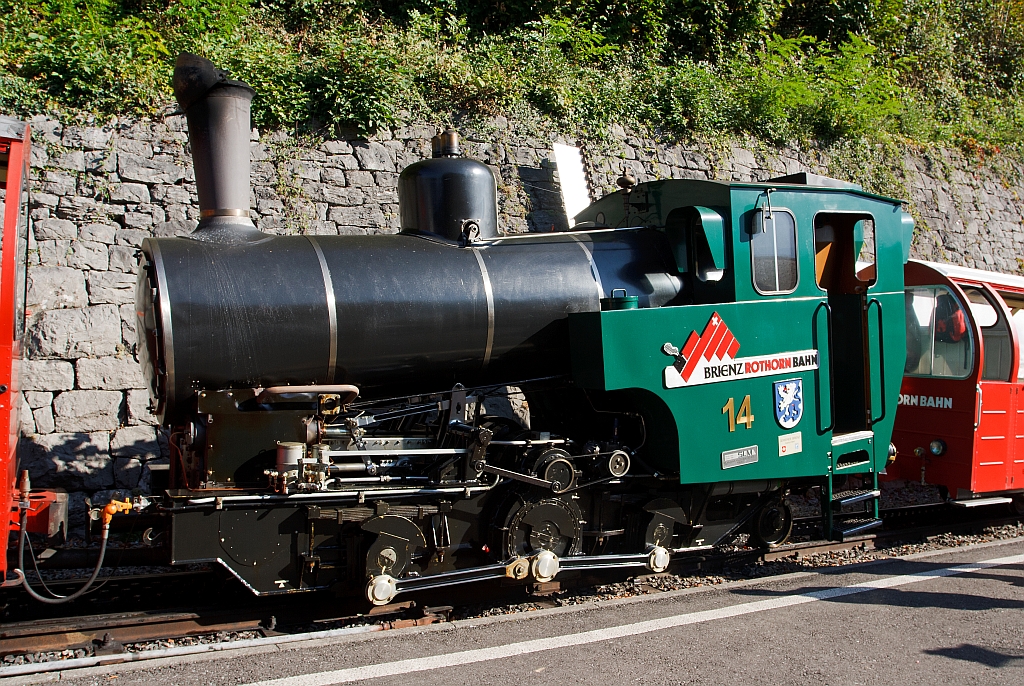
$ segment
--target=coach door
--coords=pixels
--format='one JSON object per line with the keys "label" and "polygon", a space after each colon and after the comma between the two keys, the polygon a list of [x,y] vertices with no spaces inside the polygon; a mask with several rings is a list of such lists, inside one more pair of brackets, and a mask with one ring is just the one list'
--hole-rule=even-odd
{"label": "coach door", "polygon": [[983,366],[978,384],[979,402],[977,407],[972,492],[979,493],[1009,489],[1014,452],[1016,416],[1016,386],[1013,335],[1002,305],[997,295],[987,287],[960,284],[967,298],[972,317],[981,336]]}
{"label": "coach door", "polygon": [[1024,489],[1024,364],[1021,364],[1020,354],[1024,347],[1024,294],[1015,292],[1000,291],[999,295],[1009,310],[1011,327],[1016,340],[1014,360],[1015,364],[1011,374],[1011,382],[1013,386],[1014,406],[1012,414],[1012,448],[1009,452],[1009,489]]}

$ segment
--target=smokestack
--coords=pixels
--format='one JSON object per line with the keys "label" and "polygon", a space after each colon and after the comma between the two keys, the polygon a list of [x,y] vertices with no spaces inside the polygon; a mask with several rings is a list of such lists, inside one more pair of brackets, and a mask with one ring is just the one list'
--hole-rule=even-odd
{"label": "smokestack", "polygon": [[263,234],[256,229],[249,215],[250,181],[250,108],[254,90],[245,83],[228,79],[228,73],[217,68],[208,59],[182,52],[176,60],[173,81],[175,95],[180,107],[186,114],[201,215],[200,221],[192,236],[197,239],[224,242],[245,242],[262,238]]}

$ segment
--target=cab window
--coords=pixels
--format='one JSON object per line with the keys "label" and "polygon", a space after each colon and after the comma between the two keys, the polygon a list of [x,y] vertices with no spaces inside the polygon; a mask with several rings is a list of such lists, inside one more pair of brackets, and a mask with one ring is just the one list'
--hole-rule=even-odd
{"label": "cab window", "polygon": [[971,373],[973,356],[972,337],[966,314],[961,304],[950,290],[942,286],[908,287],[905,292],[905,300],[907,355],[905,374],[915,376],[964,378]]}
{"label": "cab window", "polygon": [[[1000,292],[999,294],[1007,306],[1011,313],[1011,321],[1017,333],[1017,337],[1020,345],[1024,348],[1024,294],[1007,292]],[[1018,366],[1017,377],[1019,381],[1024,379],[1024,363]]]}
{"label": "cab window", "polygon": [[794,292],[798,281],[796,231],[795,217],[787,211],[776,209],[769,213],[762,208],[754,213],[751,229],[751,246],[753,283],[756,290],[762,294],[778,294]]}
{"label": "cab window", "polygon": [[1012,343],[1008,325],[1003,316],[1001,310],[982,289],[974,287],[964,287],[970,309],[975,321],[981,330],[984,362],[981,380],[1009,381],[1012,367]]}

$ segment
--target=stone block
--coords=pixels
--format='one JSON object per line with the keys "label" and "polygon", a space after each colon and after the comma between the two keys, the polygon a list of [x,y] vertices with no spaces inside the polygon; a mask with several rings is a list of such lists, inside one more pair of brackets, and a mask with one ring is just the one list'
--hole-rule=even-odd
{"label": "stone block", "polygon": [[132,457],[146,461],[159,458],[162,454],[157,438],[156,427],[146,425],[138,425],[125,427],[118,429],[111,439],[110,450],[112,456],[121,457]]}
{"label": "stone block", "polygon": [[92,223],[84,226],[79,230],[78,239],[83,240],[110,245],[114,243],[117,230],[119,229],[119,225],[106,223]]}
{"label": "stone block", "polygon": [[366,205],[355,207],[348,207],[336,206],[329,209],[328,219],[339,225],[382,228],[388,226],[388,221],[379,207]]}
{"label": "stone block", "polygon": [[280,214],[284,212],[284,203],[279,199],[275,197],[269,197],[265,198],[259,198],[257,201],[257,209],[261,215]]}
{"label": "stone block", "polygon": [[137,315],[133,304],[120,305],[119,312],[121,320],[122,338],[133,352],[138,341],[136,331]]}
{"label": "stone block", "polygon": [[94,305],[99,305],[105,303],[111,303],[118,305],[135,302],[135,275],[121,271],[89,271],[87,278],[89,297],[89,302]]}
{"label": "stone block", "polygon": [[20,455],[21,467],[28,470],[33,485],[41,487],[59,487],[70,491],[95,490],[113,487],[113,464],[109,454],[109,435],[106,431],[89,433],[62,433],[38,434],[22,441]]}
{"label": "stone block", "polygon": [[47,170],[44,177],[43,190],[49,193],[59,196],[67,196],[76,194],[77,182],[76,176],[62,172]]}
{"label": "stone block", "polygon": [[115,244],[124,246],[141,247],[143,241],[149,234],[145,231],[134,229],[122,229],[115,232]]}
{"label": "stone block", "polygon": [[53,397],[53,392],[37,391],[25,391],[24,396],[29,405],[30,408],[35,409],[47,407],[52,403]]}
{"label": "stone block", "polygon": [[53,433],[55,429],[53,411],[50,405],[38,408],[32,411],[35,424],[36,433],[43,434]]}
{"label": "stone block", "polygon": [[[113,355],[121,339],[120,317],[116,306],[110,303],[79,309],[68,309],[43,311],[31,326],[29,348],[34,356],[69,359],[84,357]],[[53,390],[50,388],[39,388],[33,390]]]}
{"label": "stone block", "polygon": [[85,162],[84,153],[80,150],[75,150],[62,153],[55,156],[51,162],[51,166],[61,169],[84,172],[85,170]]}
{"label": "stone block", "polygon": [[356,206],[364,204],[366,200],[366,193],[362,190],[358,188],[341,188],[330,186],[324,186],[321,191],[322,197],[326,202],[333,205],[352,206]]}
{"label": "stone block", "polygon": [[32,134],[33,140],[38,143],[41,140],[54,145],[60,145],[63,128],[63,125],[57,120],[48,119],[45,115],[37,115],[31,118]]}
{"label": "stone block", "polygon": [[149,189],[145,184],[135,183],[119,183],[112,186],[110,190],[110,199],[115,202],[142,203],[147,203],[151,201]]}
{"label": "stone block", "polygon": [[124,218],[124,225],[127,227],[144,229],[153,225],[154,223],[154,218],[152,214],[139,212],[126,212]]}
{"label": "stone block", "polygon": [[74,387],[74,368],[70,362],[59,360],[42,360],[26,359],[21,362],[21,384],[23,391],[39,391],[43,392],[69,390]]}
{"label": "stone block", "polygon": [[53,404],[56,430],[61,432],[82,431],[112,431],[120,425],[119,414],[123,396],[120,391],[92,390],[73,390],[62,393],[56,397]]}
{"label": "stone block", "polygon": [[172,204],[165,207],[164,210],[166,215],[165,219],[168,221],[179,221],[183,222],[188,220],[189,216],[188,214],[189,206],[181,204]]}
{"label": "stone block", "polygon": [[33,224],[33,233],[37,241],[46,240],[73,240],[77,238],[78,229],[75,223],[71,221],[62,219],[51,218],[46,220],[38,221]]}
{"label": "stone block", "polygon": [[396,168],[392,155],[392,151],[380,143],[372,142],[358,142],[353,145],[353,152],[362,170],[371,171],[383,171],[394,172]]}
{"label": "stone block", "polygon": [[127,392],[127,397],[128,417],[130,425],[156,425],[159,423],[156,417],[149,410],[151,399],[149,391],[145,389],[132,389]]}
{"label": "stone block", "polygon": [[123,215],[124,211],[123,206],[102,203],[91,197],[75,196],[65,196],[60,199],[57,210],[58,215],[64,218],[83,220],[93,219],[102,221],[109,218]]}
{"label": "stone block", "polygon": [[196,223],[188,220],[173,220],[156,224],[153,231],[154,235],[159,237],[180,236],[184,236],[189,234],[195,229]]}
{"label": "stone block", "polygon": [[375,185],[375,181],[372,172],[366,171],[346,171],[345,175],[348,186],[355,187],[367,187]]}
{"label": "stone block", "polygon": [[19,422],[19,435],[26,436],[37,433],[37,428],[33,412],[24,396],[20,396],[19,401],[20,410],[18,414]]}
{"label": "stone block", "polygon": [[145,384],[139,363],[133,358],[105,357],[101,358],[82,358],[76,361],[75,365],[77,388],[87,389],[119,390],[133,388],[143,388]]}
{"label": "stone block", "polygon": [[189,204],[191,200],[190,194],[184,186],[161,184],[152,187],[151,192],[152,200],[160,202]]}
{"label": "stone block", "polygon": [[135,273],[138,265],[136,255],[137,249],[124,246],[114,245],[109,250],[109,270],[127,273]]}
{"label": "stone block", "polygon": [[116,150],[145,158],[151,158],[153,155],[153,150],[151,145],[144,141],[131,138],[127,136],[121,136],[116,141]]}
{"label": "stone block", "polygon": [[318,165],[309,162],[298,160],[288,160],[284,165],[288,175],[294,178],[305,179],[315,181],[320,181],[320,173]]}
{"label": "stone block", "polygon": [[87,172],[112,173],[116,171],[116,152],[112,151],[85,151],[83,155],[85,164],[85,169]]}
{"label": "stone block", "polygon": [[127,153],[118,154],[118,172],[122,180],[151,184],[172,184],[185,178],[185,169],[168,160],[156,158],[151,159]]}
{"label": "stone block", "polygon": [[68,257],[68,266],[79,269],[98,270],[103,271],[107,270],[109,263],[108,251],[106,245],[91,241],[79,240],[71,243],[71,253]]}
{"label": "stone block", "polygon": [[42,192],[34,192],[31,196],[31,202],[33,206],[42,206],[54,208],[59,204],[59,196],[53,194]]}
{"label": "stone block", "polygon": [[324,152],[331,155],[350,154],[352,153],[352,147],[350,143],[346,141],[325,141],[320,147],[319,149]]}
{"label": "stone block", "polygon": [[26,305],[31,311],[63,308],[77,308],[84,307],[89,303],[83,273],[79,270],[67,267],[38,266],[30,268],[27,273],[27,290]]}
{"label": "stone block", "polygon": [[89,150],[101,150],[107,147],[113,134],[113,129],[106,127],[84,127],[68,126],[64,128],[61,142],[63,146],[71,148],[83,148]]}
{"label": "stone block", "polygon": [[132,457],[113,457],[113,464],[114,486],[120,489],[136,489],[139,485],[143,464],[139,459]]}

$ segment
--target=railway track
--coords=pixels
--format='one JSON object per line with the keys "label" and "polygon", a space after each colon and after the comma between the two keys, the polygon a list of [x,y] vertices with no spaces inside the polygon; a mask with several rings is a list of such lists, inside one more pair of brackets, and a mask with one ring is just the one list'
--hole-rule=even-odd
{"label": "railway track", "polygon": [[[452,607],[421,605],[411,601],[376,608],[365,614],[346,610],[342,603],[325,601],[325,597],[291,597],[253,600],[239,607],[212,606],[199,609],[161,611],[147,610],[25,620],[0,624],[0,655],[10,665],[12,656],[64,653],[53,660],[12,666],[0,666],[0,676],[51,671],[85,665],[76,663],[111,664],[164,656],[169,652],[222,649],[261,639],[291,641],[343,633],[379,631],[448,621]],[[1020,517],[979,517],[955,524],[937,522],[882,530],[840,543],[827,541],[801,541],[769,549],[729,549],[688,557],[680,556],[669,572],[678,575],[707,575],[764,562],[804,558],[834,551],[883,549],[901,542],[921,541],[944,534],[961,535],[978,533],[986,528],[1020,523]],[[478,607],[525,603],[535,607],[555,604],[544,597],[560,592],[577,590],[628,578],[625,573],[598,576],[588,575],[525,588],[482,583],[463,597],[465,605]],[[69,650],[86,656],[66,660]],[[425,597],[425,601],[443,600],[443,596]],[[162,642],[154,650],[152,642]]]}

